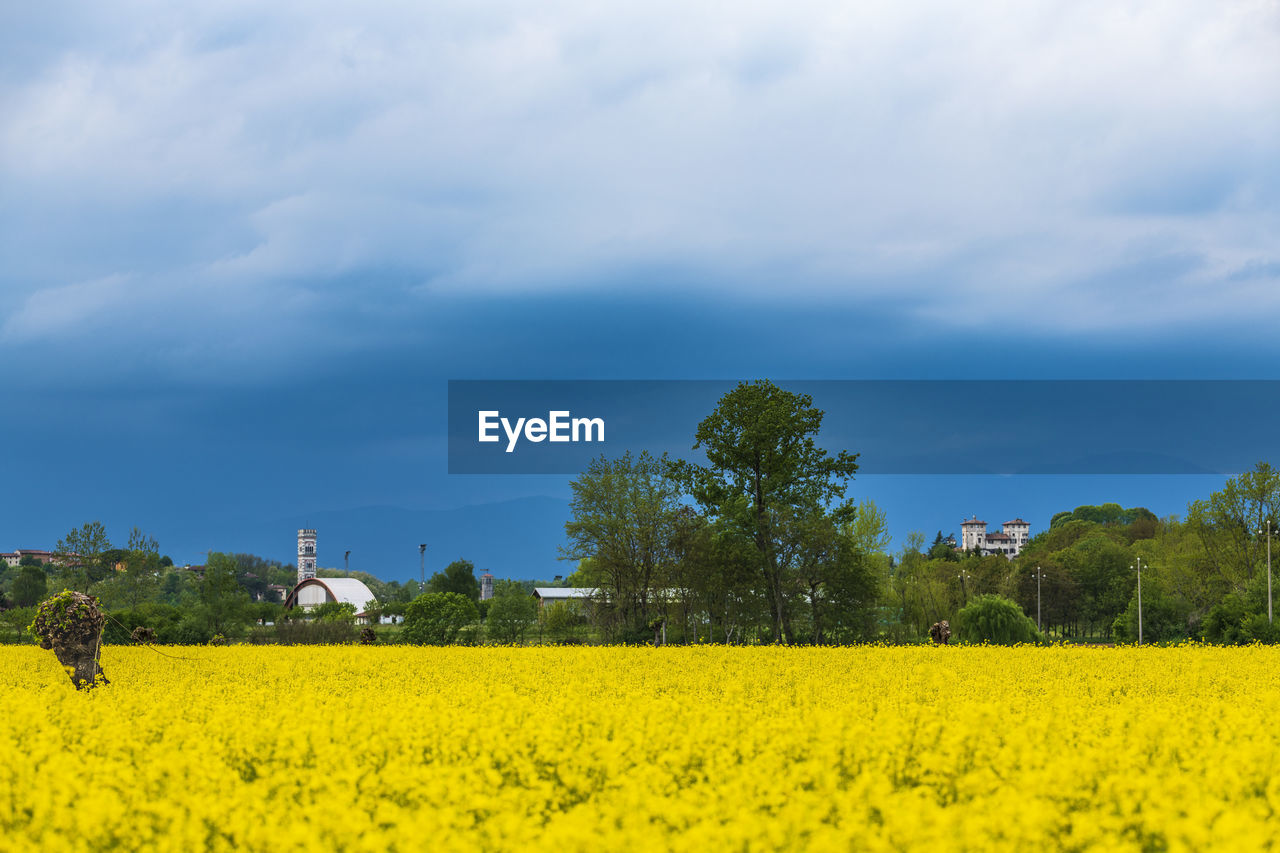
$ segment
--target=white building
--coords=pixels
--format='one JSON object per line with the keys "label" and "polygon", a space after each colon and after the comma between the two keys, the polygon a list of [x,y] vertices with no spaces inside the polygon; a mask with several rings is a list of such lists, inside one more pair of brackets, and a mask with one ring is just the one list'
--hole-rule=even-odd
{"label": "white building", "polygon": [[580,601],[588,601],[595,597],[599,591],[595,588],[557,587],[535,587],[533,595],[537,600],[539,607],[545,607],[557,602]]}
{"label": "white building", "polygon": [[353,605],[358,619],[364,617],[370,606],[377,603],[374,595],[362,581],[354,578],[325,578],[313,577],[300,582],[290,593],[284,605],[287,610],[297,607],[307,610],[328,602],[348,603]]}
{"label": "white building", "polygon": [[960,524],[962,533],[960,547],[964,551],[977,550],[984,555],[1001,554],[1010,559],[1018,555],[1029,540],[1029,523],[1019,518],[1003,523],[1001,531],[988,533],[986,521],[977,520],[976,515]]}
{"label": "white building", "polygon": [[25,557],[33,557],[42,563],[47,565],[55,563],[56,554],[45,550],[31,549],[18,549],[14,552],[10,553],[0,553],[0,558],[9,568],[14,568],[20,565],[20,561]]}

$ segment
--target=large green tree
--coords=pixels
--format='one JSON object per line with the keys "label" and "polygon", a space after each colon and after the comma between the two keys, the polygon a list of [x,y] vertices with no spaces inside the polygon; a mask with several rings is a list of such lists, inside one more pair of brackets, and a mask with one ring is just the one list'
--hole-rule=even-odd
{"label": "large green tree", "polygon": [[45,597],[47,590],[47,579],[45,571],[42,567],[28,565],[21,567],[11,585],[10,594],[16,607],[25,608],[35,605]]}
{"label": "large green tree", "polygon": [[450,592],[465,596],[473,602],[479,602],[480,584],[474,573],[474,565],[470,560],[460,559],[454,561],[447,565],[443,572],[434,573],[428,581],[427,590],[432,593],[443,593]]}
{"label": "large green tree", "polygon": [[538,621],[537,601],[517,582],[506,580],[500,580],[495,583],[494,596],[490,601],[485,623],[488,637],[497,643],[523,643],[527,633]]}
{"label": "large green tree", "polygon": [[1260,534],[1269,520],[1273,526],[1280,523],[1280,472],[1265,462],[1258,462],[1253,470],[1227,480],[1222,489],[1212,493],[1208,499],[1191,502],[1188,506],[1187,524],[1198,536],[1215,571],[1228,587],[1238,593],[1243,591],[1259,567],[1265,563],[1265,540]]}
{"label": "large green tree", "polygon": [[721,399],[715,410],[698,425],[694,449],[705,450],[706,466],[683,461],[675,463],[672,470],[709,515],[729,521],[752,539],[769,606],[774,641],[795,639],[789,619],[794,595],[788,588],[780,555],[785,531],[778,529],[778,519],[822,508],[830,512],[837,524],[849,521],[856,515],[853,503],[844,497],[847,485],[857,471],[857,455],[843,450],[833,456],[815,443],[824,415],[808,395],[789,392],[766,380],[740,384]]}
{"label": "large green tree", "polygon": [[113,565],[118,567],[107,580],[94,589],[99,593],[104,603],[111,607],[134,609],[144,602],[151,600],[158,593],[161,571],[158,543],[154,538],[147,536],[136,526],[130,532],[127,548],[116,551]]}
{"label": "large green tree", "polygon": [[87,594],[90,585],[104,579],[109,571],[103,556],[113,548],[102,523],[95,520],[72,530],[55,545],[55,561],[61,568],[62,579],[67,586]]}
{"label": "large green tree", "polygon": [[209,631],[215,634],[227,634],[244,622],[249,602],[249,596],[236,580],[237,564],[233,555],[215,552],[209,552],[204,573],[199,585],[199,594],[201,614]]}
{"label": "large green tree", "polygon": [[656,459],[646,451],[634,456],[628,452],[612,460],[601,456],[570,484],[574,495],[569,506],[573,517],[565,524],[567,544],[562,550],[562,558],[583,561],[580,575],[593,579],[602,599],[597,614],[616,612],[623,624],[634,631],[647,624],[655,608],[655,594],[667,586],[680,509],[680,485],[668,475],[669,463],[665,456]]}
{"label": "large green tree", "polygon": [[447,645],[456,641],[462,629],[478,620],[479,616],[476,604],[468,597],[456,592],[446,592],[436,593],[428,592],[417,597],[407,606],[402,636],[405,642],[416,644]]}
{"label": "large green tree", "polygon": [[789,578],[793,578],[808,606],[811,642],[816,645],[834,640],[850,640],[862,634],[866,628],[864,614],[875,601],[877,584],[863,553],[858,549],[853,538],[844,534],[830,516],[818,507],[802,515],[793,515],[777,524],[776,529],[787,532],[782,537],[781,561]]}

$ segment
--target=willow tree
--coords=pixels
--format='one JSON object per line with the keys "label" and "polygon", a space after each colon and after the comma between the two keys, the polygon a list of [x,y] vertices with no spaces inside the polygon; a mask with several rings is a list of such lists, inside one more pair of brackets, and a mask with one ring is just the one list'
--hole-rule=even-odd
{"label": "willow tree", "polygon": [[100,664],[101,639],[105,616],[96,598],[75,591],[65,590],[40,604],[29,630],[44,649],[51,649],[78,690],[90,689],[100,683],[107,683]]}

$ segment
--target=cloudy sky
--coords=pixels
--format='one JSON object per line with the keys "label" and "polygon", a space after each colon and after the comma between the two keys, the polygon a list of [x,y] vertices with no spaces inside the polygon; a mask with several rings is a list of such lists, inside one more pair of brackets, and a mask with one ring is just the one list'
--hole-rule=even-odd
{"label": "cloudy sky", "polygon": [[[0,26],[0,389],[7,403],[0,455],[10,485],[0,503],[0,549],[41,546],[90,516],[162,528],[178,497],[190,515],[226,510],[285,515],[379,504],[444,508],[520,494],[565,494],[564,480],[447,478],[443,470],[444,387],[449,378],[1277,378],[1280,296],[1280,6],[1274,0],[1050,2],[537,3],[9,3]],[[970,507],[905,508],[932,530]]]}

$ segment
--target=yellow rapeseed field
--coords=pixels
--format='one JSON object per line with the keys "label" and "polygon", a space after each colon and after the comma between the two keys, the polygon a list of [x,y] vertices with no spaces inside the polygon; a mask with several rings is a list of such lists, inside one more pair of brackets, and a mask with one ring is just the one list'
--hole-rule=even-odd
{"label": "yellow rapeseed field", "polygon": [[992,849],[1219,850],[1268,849],[1280,831],[1280,648],[1162,648],[593,648],[213,647],[164,650],[191,660],[172,659],[145,648],[106,648],[103,663],[111,685],[77,694],[51,653],[30,647],[0,649],[0,844],[3,851],[134,850],[690,850],[915,850]]}

